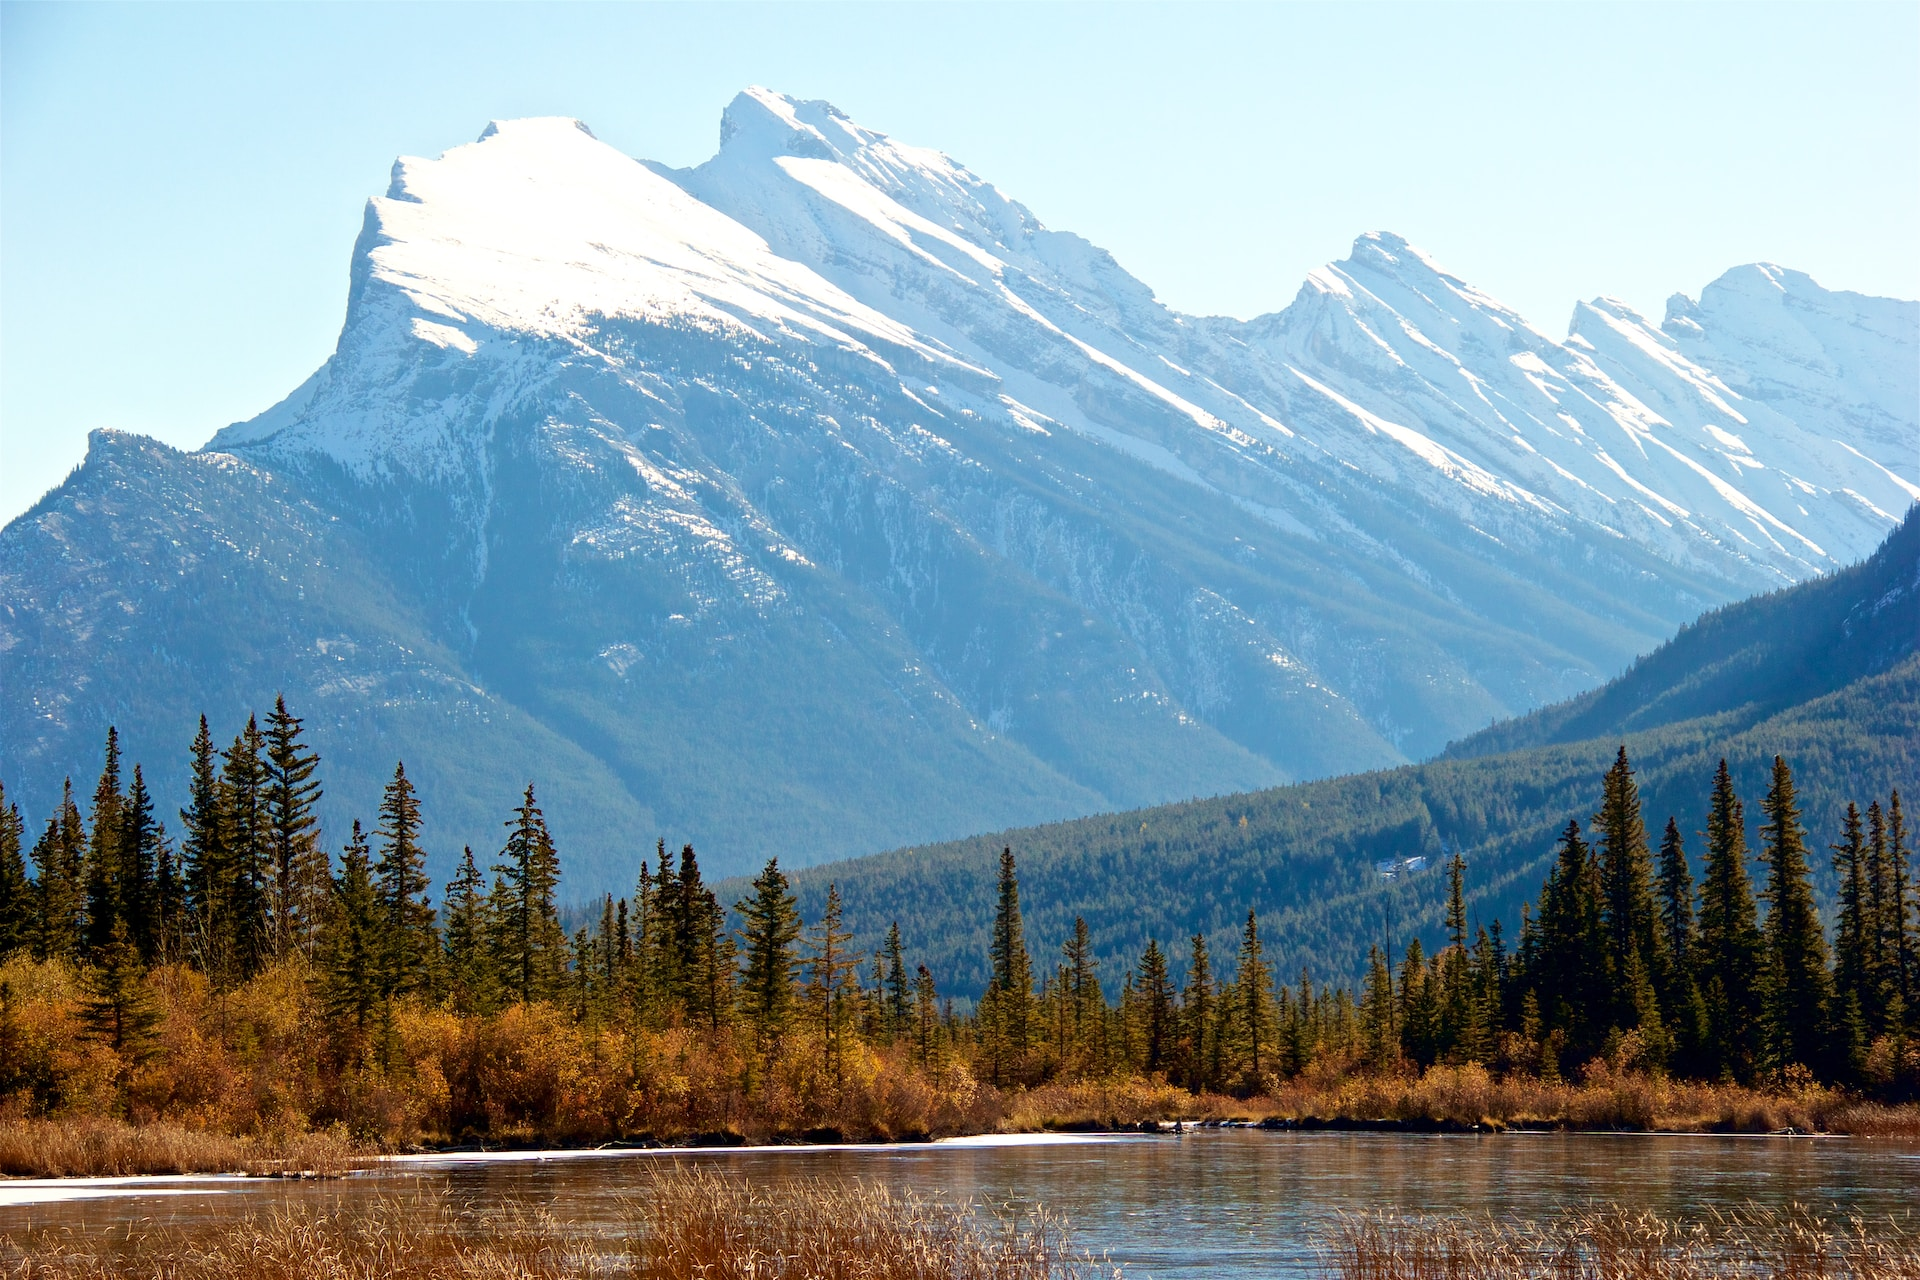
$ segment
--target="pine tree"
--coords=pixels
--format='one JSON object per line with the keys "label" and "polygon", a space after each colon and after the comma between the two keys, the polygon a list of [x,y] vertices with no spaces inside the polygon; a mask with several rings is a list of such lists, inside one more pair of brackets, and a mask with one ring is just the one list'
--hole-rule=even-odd
{"label": "pine tree", "polygon": [[416,793],[400,762],[384,792],[380,809],[379,856],[373,872],[381,917],[381,994],[388,999],[433,988],[431,966],[439,946],[434,934],[434,913],[425,895],[429,886],[425,870],[425,853],[418,841],[421,819]]}
{"label": "pine tree", "polygon": [[179,812],[182,823],[182,876],[186,908],[186,951],[218,986],[228,978],[232,965],[228,944],[233,930],[226,916],[230,904],[226,890],[233,873],[226,841],[222,794],[214,763],[215,754],[206,718],[203,714],[191,749],[188,806]]}
{"label": "pine tree", "polygon": [[905,970],[902,941],[898,924],[896,920],[890,924],[883,948],[884,967],[882,984],[886,1034],[888,1043],[907,1034],[911,1020],[913,993]]}
{"label": "pine tree", "polygon": [[990,951],[990,978],[978,1012],[991,1081],[997,1085],[1008,1082],[1022,1069],[1035,1037],[1032,963],[1026,947],[1014,856],[1007,846],[1000,858],[997,901]]}
{"label": "pine tree", "polygon": [[752,885],[753,895],[734,904],[743,922],[745,965],[740,982],[740,1001],[762,1063],[769,1068],[791,1021],[797,963],[794,946],[802,933],[802,924],[787,877],[778,867],[776,858],[770,858]]}
{"label": "pine tree", "polygon": [[1721,760],[1714,779],[1706,834],[1707,847],[1698,920],[1696,972],[1706,1015],[1706,1039],[1701,1066],[1706,1075],[1750,1081],[1757,1065],[1760,990],[1757,978],[1764,955],[1748,871],[1743,806],[1732,785],[1725,759]]}
{"label": "pine tree", "polygon": [[1190,941],[1190,961],[1181,1004],[1182,1073],[1188,1089],[1197,1094],[1213,1089],[1218,1079],[1217,1046],[1213,1037],[1215,997],[1208,950],[1204,934],[1195,932]]}
{"label": "pine tree", "polygon": [[487,1013],[495,1007],[497,986],[489,946],[486,883],[475,862],[471,846],[464,846],[462,860],[452,880],[445,887],[442,900],[444,963],[449,1000],[456,1011],[468,1015]]}
{"label": "pine tree", "polygon": [[347,1046],[350,1062],[363,1062],[368,1038],[374,1028],[375,1015],[383,1003],[383,969],[388,954],[383,935],[386,922],[374,881],[369,841],[357,820],[342,855],[340,875],[334,879],[330,909],[320,941],[323,1007]]}
{"label": "pine tree", "polygon": [[1876,980],[1878,928],[1871,877],[1871,858],[1858,807],[1849,802],[1844,819],[1842,841],[1830,847],[1838,894],[1834,950],[1833,1030],[1836,1036],[1834,1055],[1847,1064],[1849,1076],[1865,1059],[1868,1024],[1878,1021],[1879,990]]}
{"label": "pine tree", "polygon": [[155,821],[152,799],[144,781],[143,771],[137,763],[121,811],[119,892],[120,910],[128,925],[129,936],[143,964],[153,964],[161,955],[161,906],[158,873],[162,863],[171,863],[165,847],[165,829]]}
{"label": "pine tree", "polygon": [[1367,1064],[1377,1071],[1391,1070],[1399,1056],[1398,1020],[1394,1010],[1396,1000],[1392,976],[1384,952],[1375,944],[1370,946],[1366,981],[1360,1004],[1359,1014],[1362,1048]]}
{"label": "pine tree", "polygon": [[1238,1066],[1242,1069],[1247,1087],[1254,1092],[1260,1091],[1264,1076],[1273,1069],[1273,1021],[1271,972],[1264,959],[1264,947],[1259,936],[1256,913],[1250,909],[1244,926],[1236,964],[1232,1011],[1233,1043]]}
{"label": "pine tree", "polygon": [[506,893],[500,908],[501,926],[506,948],[504,978],[509,996],[522,1003],[559,997],[563,983],[568,943],[559,922],[554,899],[560,876],[558,856],[536,801],[531,783],[507,823],[510,833],[495,871],[504,878]]}
{"label": "pine tree", "polygon": [[325,911],[330,878],[327,860],[319,842],[319,822],[316,809],[323,792],[315,778],[319,757],[301,741],[303,721],[289,713],[283,696],[277,696],[265,733],[264,774],[264,823],[267,843],[269,935],[270,953],[278,960],[296,953],[311,957],[320,916]]}
{"label": "pine tree", "polygon": [[1695,973],[1694,887],[1682,836],[1674,819],[1669,817],[1663,834],[1658,867],[1660,928],[1662,932],[1664,969],[1656,978],[1660,1002],[1674,1048],[1675,1065],[1684,1071],[1696,1071],[1705,1034],[1705,1011]]}
{"label": "pine tree", "polygon": [[1399,1041],[1401,1053],[1422,1068],[1432,1066],[1438,1057],[1438,1038],[1439,1004],[1435,990],[1435,976],[1425,957],[1423,946],[1417,936],[1410,940],[1400,971],[1398,1011]]}
{"label": "pine tree", "polygon": [[1614,1006],[1607,975],[1608,946],[1598,865],[1575,819],[1562,832],[1556,863],[1542,889],[1539,914],[1535,926],[1536,946],[1528,966],[1528,981],[1535,994],[1548,1032],[1561,1032],[1566,1052],[1575,1062],[1584,1062],[1601,1048],[1609,1026],[1606,1011]]}
{"label": "pine tree", "polygon": [[1914,882],[1908,863],[1904,821],[1898,789],[1891,793],[1886,819],[1890,889],[1887,911],[1898,993],[1907,1017],[1915,1020],[1914,1026],[1920,1029],[1920,953],[1920,921],[1911,917],[1920,914],[1920,902],[1912,902]]}
{"label": "pine tree", "polygon": [[265,741],[255,718],[250,716],[244,729],[224,754],[220,779],[221,811],[224,819],[222,839],[228,857],[227,880],[221,888],[227,901],[224,917],[231,931],[225,949],[234,964],[234,980],[243,981],[257,973],[270,956],[269,881],[269,832],[267,827]]}
{"label": "pine tree", "polygon": [[1766,982],[1765,1020],[1768,1061],[1782,1067],[1797,1063],[1818,1071],[1829,1068],[1829,1023],[1831,996],[1827,949],[1815,908],[1792,774],[1783,757],[1775,756],[1771,786],[1762,804],[1768,822],[1762,826],[1763,861],[1769,869],[1765,896],[1769,909],[1763,928]]}
{"label": "pine tree", "polygon": [[857,992],[857,973],[861,957],[846,947],[852,935],[843,928],[841,900],[836,885],[830,882],[820,923],[808,935],[808,968],[807,999],[821,1036],[823,1067],[837,1082],[840,1077],[849,1010],[849,998]]}
{"label": "pine tree", "polygon": [[[1652,864],[1637,786],[1623,745],[1604,779],[1602,807],[1595,819],[1602,916],[1605,925],[1607,972],[1613,979],[1612,1025],[1624,1031],[1640,1026],[1649,1014],[1651,982],[1667,965],[1655,902]],[[1657,1006],[1650,1011],[1658,1022]]]}
{"label": "pine tree", "polygon": [[1105,1003],[1099,983],[1089,930],[1083,917],[1076,916],[1073,933],[1063,947],[1063,980],[1060,995],[1064,1003],[1066,1038],[1062,1056],[1078,1072],[1098,1075],[1106,1066]]}
{"label": "pine tree", "polygon": [[83,862],[85,891],[85,954],[89,956],[109,946],[116,923],[122,922],[121,900],[123,800],[120,790],[120,754],[116,728],[109,726],[105,740],[104,765],[94,793],[87,849]]}
{"label": "pine tree", "polygon": [[34,949],[37,959],[77,961],[82,953],[84,906],[83,860],[87,842],[83,824],[69,778],[64,782],[61,804],[31,853],[36,869],[35,907],[37,914]]}
{"label": "pine tree", "polygon": [[81,1020],[88,1035],[106,1045],[121,1061],[120,1079],[123,1095],[127,1072],[155,1052],[154,1033],[161,1017],[144,983],[144,971],[124,920],[116,917],[106,942],[94,948],[93,963],[85,970]]}
{"label": "pine tree", "polygon": [[933,977],[925,963],[917,966],[914,984],[914,1048],[916,1061],[925,1069],[935,1065],[938,1057],[940,1025],[938,1011],[938,999]]}
{"label": "pine tree", "polygon": [[28,877],[23,855],[24,825],[17,806],[6,801],[4,784],[0,782],[0,962],[14,951],[31,945],[34,916],[33,886]]}
{"label": "pine tree", "polygon": [[1154,938],[1150,937],[1138,967],[1134,990],[1140,1005],[1141,1042],[1139,1059],[1142,1071],[1149,1075],[1164,1072],[1170,1065],[1176,1028],[1175,991],[1170,977],[1165,955]]}

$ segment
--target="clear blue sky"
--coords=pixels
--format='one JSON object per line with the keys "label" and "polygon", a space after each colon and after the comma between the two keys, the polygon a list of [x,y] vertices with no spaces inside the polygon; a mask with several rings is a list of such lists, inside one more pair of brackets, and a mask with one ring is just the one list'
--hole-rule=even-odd
{"label": "clear blue sky", "polygon": [[1828,286],[1920,297],[1920,4],[1191,5],[612,6],[8,4],[0,8],[0,520],[21,512],[80,459],[89,427],[127,427],[187,448],[280,398],[328,355],[343,313],[349,255],[366,197],[384,189],[392,159],[470,142],[494,116],[573,114],[627,152],[684,166],[712,153],[722,106],[748,83],[832,101],[865,124],[956,156],[1056,225],[1099,242],[1175,308],[1246,316],[1286,305],[1308,269],[1341,256],[1361,230],[1397,230],[1558,336],[1576,299],[1607,292],[1652,313],[1737,263],[1766,259],[1807,270]]}

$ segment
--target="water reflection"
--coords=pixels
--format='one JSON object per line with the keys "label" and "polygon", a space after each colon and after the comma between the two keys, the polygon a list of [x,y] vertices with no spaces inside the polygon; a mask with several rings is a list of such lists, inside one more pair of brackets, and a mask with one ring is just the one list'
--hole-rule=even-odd
{"label": "water reflection", "polygon": [[1293,1276],[1312,1273],[1312,1236],[1338,1210],[1466,1211],[1546,1218],[1564,1209],[1615,1204],[1685,1215],[1754,1203],[1769,1207],[1798,1203],[1875,1216],[1910,1213],[1920,1201],[1920,1148],[1854,1140],[1632,1135],[1424,1135],[1215,1131],[1156,1137],[1124,1137],[1032,1143],[597,1154],[581,1158],[465,1159],[394,1165],[376,1174],[327,1183],[225,1182],[218,1194],[164,1197],[130,1194],[107,1199],[0,1208],[0,1230],[53,1224],[88,1231],[139,1220],[208,1225],[248,1210],[278,1205],[304,1209],[420,1188],[446,1189],[475,1208],[534,1201],[588,1231],[619,1219],[621,1198],[644,1191],[649,1171],[665,1161],[698,1162],[761,1181],[825,1176],[875,1179],[925,1195],[1022,1211],[1040,1203],[1070,1219],[1079,1243],[1124,1265],[1129,1276],[1172,1280]]}

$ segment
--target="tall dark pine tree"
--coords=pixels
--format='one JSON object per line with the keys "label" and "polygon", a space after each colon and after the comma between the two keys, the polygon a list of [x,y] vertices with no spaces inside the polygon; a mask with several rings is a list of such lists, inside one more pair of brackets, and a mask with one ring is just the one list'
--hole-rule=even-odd
{"label": "tall dark pine tree", "polygon": [[228,944],[233,931],[228,916],[230,904],[227,889],[234,871],[226,840],[222,790],[215,764],[216,758],[206,718],[203,714],[191,749],[188,805],[179,812],[182,823],[182,876],[187,915],[185,923],[185,953],[218,984],[229,978],[232,965]]}
{"label": "tall dark pine tree", "polygon": [[821,1036],[822,1066],[838,1082],[842,1070],[846,1032],[851,1013],[851,1001],[858,991],[857,971],[862,958],[848,947],[852,934],[844,928],[842,906],[836,884],[830,883],[820,921],[805,939],[809,950],[806,995]]}
{"label": "tall dark pine tree", "polygon": [[456,874],[444,889],[441,912],[447,994],[455,1010],[468,1016],[492,1011],[496,986],[488,941],[488,907],[485,881],[475,862],[471,846],[466,846]]}
{"label": "tall dark pine tree", "polygon": [[34,919],[33,886],[27,874],[24,856],[24,825],[17,806],[6,801],[4,784],[0,784],[0,961],[14,951],[31,945]]}
{"label": "tall dark pine tree", "polygon": [[996,908],[990,946],[990,980],[982,999],[979,1016],[990,1076],[996,1085],[1005,1082],[1021,1069],[1035,1037],[1032,966],[1025,940],[1014,856],[1007,846],[1000,858]]}
{"label": "tall dark pine tree", "polygon": [[1694,885],[1681,833],[1674,819],[1669,816],[1661,843],[1658,868],[1660,926],[1664,942],[1664,968],[1657,981],[1661,1005],[1674,1046],[1674,1066],[1687,1073],[1698,1069],[1700,1050],[1705,1038],[1705,1011],[1695,973]]}
{"label": "tall dark pine tree", "polygon": [[80,959],[85,906],[83,861],[87,843],[85,828],[68,779],[64,782],[60,806],[31,852],[36,871],[34,954],[41,959],[74,961]]}
{"label": "tall dark pine tree", "polygon": [[912,1014],[912,988],[905,969],[902,940],[898,924],[895,920],[890,925],[883,947],[884,970],[882,987],[885,1015],[886,1034],[889,1042],[907,1034]]}
{"label": "tall dark pine tree", "polygon": [[1708,1077],[1725,1075],[1742,1082],[1750,1081],[1758,1064],[1762,945],[1748,870],[1743,805],[1734,790],[1725,759],[1721,759],[1714,778],[1707,821],[1705,862],[1702,875],[1695,969],[1706,1015],[1706,1038],[1701,1067]]}
{"label": "tall dark pine tree", "polygon": [[356,1065],[363,1061],[383,995],[382,972],[387,952],[383,938],[385,921],[374,881],[369,843],[358,821],[354,822],[342,857],[340,873],[333,883],[333,899],[319,943],[323,1004],[348,1063]]}
{"label": "tall dark pine tree", "polygon": [[224,918],[231,932],[226,942],[226,952],[233,960],[235,978],[243,981],[258,972],[270,955],[269,886],[270,837],[267,823],[265,741],[255,718],[250,716],[244,729],[224,754],[220,782],[223,842],[228,862],[226,883],[218,887],[226,899]]}
{"label": "tall dark pine tree", "polygon": [[379,856],[374,873],[381,918],[382,963],[381,968],[382,994],[389,997],[433,988],[432,966],[438,947],[434,929],[434,913],[425,895],[429,884],[425,870],[425,853],[419,843],[421,819],[416,793],[400,762],[384,792],[380,809]]}
{"label": "tall dark pine tree", "polygon": [[1831,988],[1826,944],[1815,908],[1793,778],[1784,758],[1775,756],[1770,788],[1764,800],[1763,855],[1768,872],[1765,895],[1769,910],[1763,926],[1766,965],[1765,1020],[1768,1062],[1782,1067],[1798,1063],[1817,1071],[1829,1068]]}
{"label": "tall dark pine tree", "polygon": [[1190,941],[1190,961],[1181,1004],[1181,1069],[1185,1084],[1193,1093],[1201,1093],[1213,1088],[1218,1078],[1215,1026],[1215,997],[1209,954],[1204,934],[1195,932]]}
{"label": "tall dark pine tree", "polygon": [[86,901],[85,952],[89,957],[107,947],[113,935],[115,923],[121,920],[122,818],[123,797],[120,790],[120,753],[116,728],[109,726],[105,743],[103,768],[94,793],[87,850],[83,863]]}
{"label": "tall dark pine tree", "polygon": [[94,948],[93,961],[86,971],[80,1021],[88,1034],[106,1045],[121,1061],[117,1076],[123,1099],[129,1070],[154,1053],[154,1032],[161,1019],[159,1012],[144,983],[145,970],[130,939],[125,920],[116,917],[106,942]]}
{"label": "tall dark pine tree", "polygon": [[1651,856],[1633,771],[1623,745],[1604,780],[1602,806],[1595,819],[1603,917],[1606,926],[1607,968],[1614,998],[1611,1013],[1613,1025],[1623,1030],[1641,1028],[1645,1037],[1665,1040],[1653,984],[1666,966],[1655,902]]}
{"label": "tall dark pine tree", "polygon": [[1834,1056],[1846,1064],[1850,1074],[1865,1058],[1868,1022],[1877,1020],[1879,993],[1876,977],[1877,923],[1872,881],[1872,860],[1858,807],[1849,802],[1844,819],[1841,842],[1830,847],[1837,888],[1837,911],[1835,923],[1832,1024]]}
{"label": "tall dark pine tree", "polygon": [[1150,937],[1138,967],[1135,988],[1141,1011],[1141,1036],[1140,1057],[1141,1069],[1149,1075],[1166,1071],[1170,1064],[1176,1030],[1175,993],[1164,954],[1157,941]]}
{"label": "tall dark pine tree", "polygon": [[314,777],[320,759],[302,740],[303,721],[289,713],[283,696],[277,696],[265,732],[264,823],[267,839],[269,939],[271,954],[280,960],[297,952],[310,957],[321,916],[326,908],[330,882],[328,863],[319,841],[319,822],[316,809],[323,792]]}
{"label": "tall dark pine tree", "polygon": [[119,895],[121,913],[128,926],[129,937],[143,964],[152,964],[161,957],[160,888],[158,874],[162,861],[167,859],[164,828],[155,820],[152,799],[144,781],[142,769],[137,763],[121,811]]}
{"label": "tall dark pine tree", "polygon": [[752,884],[753,895],[734,904],[744,926],[745,967],[740,980],[740,1002],[763,1067],[770,1064],[791,1022],[797,962],[794,947],[802,932],[802,925],[787,878],[772,857]]}
{"label": "tall dark pine tree", "polygon": [[1562,833],[1557,861],[1542,890],[1539,915],[1534,927],[1536,941],[1528,978],[1548,1030],[1563,1033],[1566,1054],[1574,1064],[1585,1061],[1602,1046],[1608,1027],[1604,1019],[1611,1002],[1607,978],[1607,943],[1599,869],[1577,821],[1570,821]]}
{"label": "tall dark pine tree", "polygon": [[1906,1016],[1916,1030],[1920,1030],[1920,918],[1920,901],[1916,901],[1900,795],[1897,789],[1891,793],[1886,820],[1888,848],[1889,884],[1886,928],[1891,935],[1891,949],[1896,970],[1895,984]]}

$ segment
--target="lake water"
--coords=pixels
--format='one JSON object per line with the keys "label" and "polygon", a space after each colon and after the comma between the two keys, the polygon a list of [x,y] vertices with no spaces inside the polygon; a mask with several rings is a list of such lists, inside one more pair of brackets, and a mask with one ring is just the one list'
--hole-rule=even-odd
{"label": "lake water", "polygon": [[1179,1135],[960,1140],[918,1146],[794,1147],[692,1152],[541,1153],[392,1162],[377,1172],[328,1182],[219,1179],[0,1183],[0,1231],[51,1225],[89,1231],[136,1220],[215,1223],[239,1212],[278,1205],[321,1205],[424,1187],[446,1189],[476,1206],[530,1200],[582,1225],[614,1219],[617,1199],[643,1184],[647,1170],[664,1160],[695,1162],[745,1178],[772,1180],[821,1176],[878,1179],[929,1197],[1021,1210],[1040,1203],[1068,1220],[1078,1246],[1107,1254],[1136,1280],[1305,1276],[1314,1273],[1313,1235],[1339,1210],[1457,1211],[1546,1218],[1568,1207],[1618,1205],[1692,1216],[1717,1207],[1805,1205],[1870,1216],[1920,1215],[1920,1146],[1839,1138],[1554,1134],[1427,1135],[1216,1130]]}

